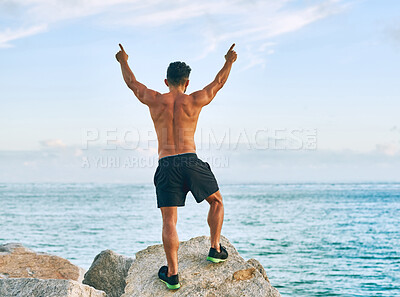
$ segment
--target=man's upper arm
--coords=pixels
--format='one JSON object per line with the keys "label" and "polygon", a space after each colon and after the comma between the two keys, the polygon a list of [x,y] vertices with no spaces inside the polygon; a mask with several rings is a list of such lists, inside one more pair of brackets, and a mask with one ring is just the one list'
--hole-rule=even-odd
{"label": "man's upper arm", "polygon": [[151,105],[156,101],[156,97],[161,94],[160,93],[151,89],[148,88],[143,84],[137,81],[136,81],[129,83],[129,88],[133,91],[135,95],[139,100],[141,102],[146,105]]}
{"label": "man's upper arm", "polygon": [[223,85],[216,80],[215,80],[201,90],[193,93],[190,95],[192,95],[194,99],[199,105],[204,106],[208,104],[212,101],[216,94],[222,87]]}

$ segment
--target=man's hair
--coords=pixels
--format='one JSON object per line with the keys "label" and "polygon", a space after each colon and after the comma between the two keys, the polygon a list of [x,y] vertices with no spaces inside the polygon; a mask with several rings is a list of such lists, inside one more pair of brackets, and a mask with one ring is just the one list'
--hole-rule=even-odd
{"label": "man's hair", "polygon": [[188,80],[190,73],[191,69],[187,64],[183,62],[178,61],[176,62],[171,62],[167,70],[167,77],[168,83],[174,86],[178,86],[183,84]]}

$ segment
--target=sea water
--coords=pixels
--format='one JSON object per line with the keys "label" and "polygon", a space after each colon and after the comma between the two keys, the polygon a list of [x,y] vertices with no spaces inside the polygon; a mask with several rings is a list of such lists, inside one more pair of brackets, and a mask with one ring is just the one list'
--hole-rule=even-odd
{"label": "sea water", "polygon": [[[265,268],[271,283],[285,296],[400,296],[400,184],[252,184],[220,185],[225,204],[225,219],[222,232],[235,246],[245,259],[256,258]],[[150,245],[161,243],[161,215],[156,206],[154,185],[107,184],[0,184],[0,243],[19,242],[32,249],[58,255],[68,259],[73,263],[87,269],[96,255],[103,250],[111,249],[118,253],[133,257],[136,252]],[[179,208],[178,231],[181,241],[197,236],[210,234],[206,221],[208,206],[206,202],[197,204],[189,193],[185,208]]]}

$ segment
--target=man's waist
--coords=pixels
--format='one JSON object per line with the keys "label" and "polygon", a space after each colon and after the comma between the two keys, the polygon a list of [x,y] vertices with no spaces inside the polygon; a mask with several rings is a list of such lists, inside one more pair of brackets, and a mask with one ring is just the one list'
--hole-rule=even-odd
{"label": "man's waist", "polygon": [[196,148],[194,147],[188,147],[184,148],[179,148],[181,149],[176,148],[172,148],[168,149],[164,148],[159,148],[159,152],[158,150],[159,155],[159,159],[161,159],[165,157],[180,156],[178,155],[189,154],[196,154]]}
{"label": "man's waist", "polygon": [[159,164],[167,163],[171,163],[172,162],[175,164],[179,163],[183,163],[194,160],[198,159],[197,154],[193,152],[188,152],[186,153],[181,153],[177,154],[169,155],[162,157],[158,160]]}

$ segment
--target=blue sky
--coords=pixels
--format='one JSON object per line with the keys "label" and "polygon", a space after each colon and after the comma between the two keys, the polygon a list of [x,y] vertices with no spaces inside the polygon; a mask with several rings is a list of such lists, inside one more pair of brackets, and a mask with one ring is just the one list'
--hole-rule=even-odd
{"label": "blue sky", "polygon": [[[124,84],[114,55],[118,50],[118,43],[122,43],[129,55],[129,62],[138,79],[149,87],[164,92],[168,91],[163,82],[169,62],[179,60],[187,62],[193,68],[188,93],[200,89],[210,82],[223,64],[225,51],[235,41],[238,57],[226,86],[200,116],[197,140],[199,145],[204,140],[199,135],[212,136],[224,142],[225,147],[201,150],[199,155],[229,157],[229,166],[215,169],[223,181],[400,181],[400,83],[400,1],[344,1],[294,1],[286,0],[264,1],[107,1],[7,0],[0,3],[0,169],[0,181],[132,181],[145,182],[150,180],[155,167],[148,164],[139,168],[82,168],[82,159],[107,154],[107,158],[156,157],[155,148],[146,149],[144,144],[133,150],[104,150],[107,140],[121,144],[121,135],[128,130],[140,135],[142,141],[154,140],[153,127],[146,106],[140,104]],[[255,142],[255,135],[263,135],[273,142],[277,137],[277,131],[282,131],[286,138],[295,129],[304,140],[310,131],[316,131],[316,147],[298,149],[269,147],[260,150],[239,145],[235,150],[225,148],[231,142]],[[87,131],[98,130],[99,137],[87,150],[83,149]],[[223,137],[228,134],[233,136],[229,139]]]}

